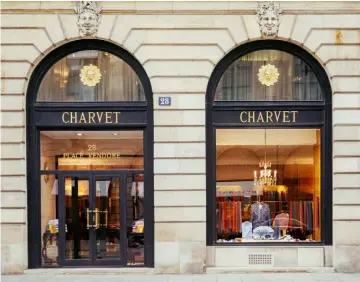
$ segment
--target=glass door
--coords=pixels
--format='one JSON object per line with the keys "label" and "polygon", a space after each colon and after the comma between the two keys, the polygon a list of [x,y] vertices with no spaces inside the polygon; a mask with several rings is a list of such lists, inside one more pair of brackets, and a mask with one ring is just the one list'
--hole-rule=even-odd
{"label": "glass door", "polygon": [[59,258],[61,266],[107,266],[126,265],[126,244],[127,240],[126,227],[126,174],[122,173],[102,173],[90,171],[62,172],[59,175],[59,216],[60,254]]}
{"label": "glass door", "polygon": [[59,263],[63,266],[84,266],[92,264],[92,248],[93,234],[92,229],[94,220],[96,219],[91,211],[94,210],[92,198],[94,194],[91,188],[91,174],[83,172],[79,173],[64,172],[59,174],[58,185],[58,189],[59,203],[58,207],[59,223],[58,227],[60,240],[59,249]]}
{"label": "glass door", "polygon": [[95,227],[93,228],[94,232],[94,252],[93,256],[94,264],[100,266],[119,265],[123,265],[125,260],[126,244],[126,216],[125,203],[121,203],[126,201],[126,191],[124,174],[104,175],[93,173],[94,203]]}

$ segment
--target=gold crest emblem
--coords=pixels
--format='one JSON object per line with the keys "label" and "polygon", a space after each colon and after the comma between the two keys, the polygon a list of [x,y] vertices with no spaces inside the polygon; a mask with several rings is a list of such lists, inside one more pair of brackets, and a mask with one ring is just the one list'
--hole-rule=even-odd
{"label": "gold crest emblem", "polygon": [[85,85],[92,87],[96,86],[100,81],[101,77],[100,69],[96,66],[91,64],[90,65],[84,66],[81,70],[80,74],[81,82]]}
{"label": "gold crest emblem", "polygon": [[271,86],[273,85],[278,81],[279,75],[278,69],[273,65],[271,64],[261,66],[258,73],[258,79],[259,81],[262,85]]}

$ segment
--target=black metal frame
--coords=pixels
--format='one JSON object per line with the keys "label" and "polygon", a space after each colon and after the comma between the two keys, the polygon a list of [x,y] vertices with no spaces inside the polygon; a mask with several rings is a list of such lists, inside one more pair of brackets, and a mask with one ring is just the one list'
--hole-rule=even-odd
{"label": "black metal frame", "polygon": [[[153,96],[150,81],[143,67],[129,52],[114,44],[106,41],[94,39],[83,39],[64,44],[49,53],[36,67],[29,81],[26,99],[27,137],[27,183],[28,191],[27,195],[28,213],[28,268],[41,268],[41,223],[40,218],[41,214],[40,149],[40,130],[79,130],[83,131],[96,130],[108,131],[113,130],[144,130],[144,182],[146,186],[145,192],[145,222],[146,226],[144,230],[145,242],[145,267],[154,267],[154,220],[153,145]],[[94,50],[105,51],[117,56],[130,65],[139,77],[145,91],[146,101],[138,102],[78,102],[74,103],[50,102],[36,102],[37,93],[43,77],[53,64],[67,55],[81,50]],[[108,111],[110,110],[128,113],[127,119],[121,120],[119,124],[64,124],[54,121],[53,117],[64,111]],[[45,119],[43,113],[48,113]]]}
{"label": "black metal frame", "polygon": [[[126,206],[127,194],[127,185],[126,181],[128,176],[135,174],[142,174],[145,172],[141,170],[128,170],[98,171],[63,171],[57,171],[59,185],[58,193],[59,197],[59,201],[58,208],[60,237],[59,258],[59,264],[62,266],[80,267],[78,266],[127,266],[127,256],[128,250],[127,239],[127,210]],[[65,216],[64,204],[65,196],[64,179],[67,177],[80,177],[88,177],[89,185],[89,209],[94,210],[96,206],[95,201],[96,185],[95,181],[96,181],[95,177],[110,177],[119,179],[120,183],[120,197],[119,201],[120,211],[120,256],[116,259],[110,259],[100,260],[96,258],[96,241],[95,234],[96,230],[92,228],[89,228],[90,254],[88,259],[75,260],[73,259],[66,259],[65,256]],[[90,215],[90,221],[93,222],[93,215]]]}
{"label": "black metal frame", "polygon": [[[332,245],[332,93],[330,83],[327,75],[320,63],[311,55],[301,48],[289,42],[274,40],[261,40],[247,43],[236,48],[226,55],[216,66],[211,76],[207,87],[206,106],[206,153],[207,157],[206,168],[207,196],[207,245],[217,245],[216,240],[216,146],[215,133],[217,128],[321,128],[321,231],[321,242],[311,243],[288,243],[284,242],[266,243],[230,243],[225,245],[233,245],[246,246],[253,245],[257,246],[262,245]],[[214,101],[215,93],[218,84],[221,78],[229,66],[235,61],[248,53],[260,50],[270,50],[268,49],[284,51],[300,58],[313,69],[322,89],[323,101],[317,101]],[[217,112],[227,116],[229,110],[238,112],[250,110],[257,111],[274,110],[295,110],[308,112],[310,113],[320,111],[319,120],[310,122],[285,124],[258,124],[240,123],[238,119],[231,122],[214,121],[214,113]],[[224,246],[223,242],[220,246]]]}

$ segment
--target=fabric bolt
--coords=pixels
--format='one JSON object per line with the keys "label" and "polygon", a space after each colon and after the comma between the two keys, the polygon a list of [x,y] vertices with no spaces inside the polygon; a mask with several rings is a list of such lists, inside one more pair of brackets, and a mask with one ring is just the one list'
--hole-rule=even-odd
{"label": "fabric bolt", "polygon": [[222,201],[217,203],[218,207],[218,214],[217,216],[219,220],[220,224],[218,224],[218,231],[223,232],[241,232],[242,216],[242,214],[241,209],[242,205],[240,201]]}
{"label": "fabric bolt", "polygon": [[313,225],[313,205],[312,203],[308,203],[308,207],[307,205],[308,211],[307,216],[308,228],[309,232],[311,232],[312,233],[314,228]]}

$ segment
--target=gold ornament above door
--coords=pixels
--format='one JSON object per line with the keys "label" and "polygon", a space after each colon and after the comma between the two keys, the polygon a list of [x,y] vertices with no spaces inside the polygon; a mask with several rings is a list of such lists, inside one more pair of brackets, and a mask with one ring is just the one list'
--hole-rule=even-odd
{"label": "gold ornament above door", "polygon": [[268,65],[263,65],[263,66],[259,68],[258,77],[259,82],[263,85],[270,86],[274,85],[278,80],[279,76],[279,72],[277,68],[274,65],[270,64],[266,64]]}
{"label": "gold ornament above door", "polygon": [[91,65],[83,66],[80,73],[81,82],[85,85],[90,87],[94,87],[95,86],[99,83],[101,79],[101,75],[100,70],[97,66],[90,64]]}

